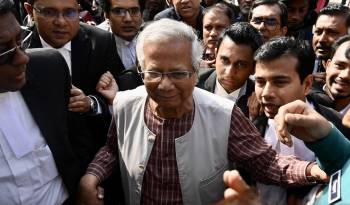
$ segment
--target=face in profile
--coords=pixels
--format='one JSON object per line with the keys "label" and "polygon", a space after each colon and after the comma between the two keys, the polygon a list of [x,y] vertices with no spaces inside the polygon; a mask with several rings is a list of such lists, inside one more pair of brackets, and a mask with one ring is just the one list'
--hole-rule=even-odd
{"label": "face in profile", "polygon": [[8,91],[14,91],[18,90],[23,87],[26,81],[26,64],[28,63],[29,59],[25,52],[18,47],[23,40],[27,37],[29,33],[22,30],[15,17],[12,13],[6,13],[0,15],[0,56],[0,93]]}

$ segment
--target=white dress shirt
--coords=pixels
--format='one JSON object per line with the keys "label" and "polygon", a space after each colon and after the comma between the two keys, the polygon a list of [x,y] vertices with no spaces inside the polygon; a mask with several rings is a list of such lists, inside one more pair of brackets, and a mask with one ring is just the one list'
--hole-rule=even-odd
{"label": "white dress shirt", "polygon": [[125,68],[128,69],[134,66],[136,66],[136,36],[133,40],[129,41],[123,39],[115,35],[114,34],[115,38],[117,49],[118,54],[122,61]]}
{"label": "white dress shirt", "polygon": [[222,97],[232,100],[234,102],[236,102],[240,97],[246,93],[246,89],[247,81],[244,83],[242,87],[230,93],[227,93],[227,92],[222,86],[219,82],[217,78],[216,80],[216,84],[214,93]]}
{"label": "white dress shirt", "polygon": [[63,46],[64,47],[58,48],[54,48],[43,40],[41,36],[40,35],[40,40],[43,47],[44,48],[51,48],[57,50],[64,58],[68,66],[70,72],[70,76],[72,74],[71,67],[71,41],[70,41]]}
{"label": "white dress shirt", "polygon": [[[6,115],[12,122],[6,122],[6,118],[0,118],[0,204],[9,205],[23,204],[24,205],[54,205],[62,204],[68,197],[68,193],[58,172],[56,166],[53,156],[29,110],[21,94],[18,92],[12,92],[0,93],[0,111],[1,115]],[[18,147],[14,144],[9,143],[13,136],[18,142],[22,140],[26,141],[30,140],[31,146],[26,147],[27,153],[18,153]],[[14,136],[13,133],[22,133],[22,136]],[[22,130],[18,132],[14,132],[8,131],[16,129]]]}
{"label": "white dress shirt", "polygon": [[[274,150],[278,153],[283,156],[292,155],[296,156],[301,159],[307,161],[315,161],[316,157],[314,153],[306,147],[303,141],[293,136],[291,136],[293,144],[291,147],[289,147],[278,140],[277,134],[275,130],[275,124],[273,119],[268,119],[268,123],[265,132],[264,138],[267,143],[271,145]],[[268,185],[260,183],[257,183],[257,188],[260,194],[260,197],[264,204],[287,205],[287,198],[286,189],[282,187],[274,185]],[[313,107],[313,105],[308,102],[306,102],[308,105]]]}

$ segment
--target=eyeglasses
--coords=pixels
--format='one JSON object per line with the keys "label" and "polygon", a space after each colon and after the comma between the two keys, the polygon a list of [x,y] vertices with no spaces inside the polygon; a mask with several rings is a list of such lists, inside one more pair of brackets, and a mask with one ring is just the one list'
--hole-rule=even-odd
{"label": "eyeglasses", "polygon": [[134,7],[126,9],[124,8],[114,7],[116,8],[111,9],[110,11],[115,15],[121,17],[125,17],[127,12],[128,12],[130,16],[135,17],[140,15],[140,8],[138,7]]}
{"label": "eyeglasses", "polygon": [[173,82],[182,82],[187,79],[191,77],[195,71],[181,71],[163,72],[165,73],[154,71],[142,71],[144,72],[139,72],[139,73],[144,81],[144,82],[157,83],[161,82],[161,81],[165,75],[166,76]]}
{"label": "eyeglasses", "polygon": [[79,14],[78,10],[74,9],[67,9],[65,10],[61,13],[55,9],[51,8],[44,8],[38,9],[40,8],[33,7],[34,10],[40,14],[40,15],[48,20],[58,19],[61,14],[63,18],[68,21],[73,21],[78,19],[79,18]]}
{"label": "eyeglasses", "polygon": [[8,64],[8,63],[12,62],[14,56],[15,56],[17,49],[21,49],[23,51],[29,47],[31,41],[32,31],[22,28],[20,36],[21,41],[20,44],[0,54],[0,65]]}
{"label": "eyeglasses", "polygon": [[272,30],[276,29],[276,28],[279,24],[279,23],[276,19],[270,18],[265,18],[267,19],[261,18],[254,18],[250,21],[255,25],[261,25],[261,23],[265,23],[263,24],[265,25],[267,29]]}

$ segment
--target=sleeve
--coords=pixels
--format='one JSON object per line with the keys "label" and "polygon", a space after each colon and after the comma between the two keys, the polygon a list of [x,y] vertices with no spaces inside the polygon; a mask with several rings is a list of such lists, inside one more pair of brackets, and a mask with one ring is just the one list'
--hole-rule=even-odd
{"label": "sleeve", "polygon": [[96,176],[99,180],[101,182],[109,176],[111,175],[111,174],[117,166],[116,167],[118,160],[117,144],[117,140],[116,125],[114,119],[113,119],[109,130],[106,145],[101,148],[98,152],[93,160],[89,165],[86,172],[87,174],[91,174]]}
{"label": "sleeve", "polygon": [[317,161],[321,169],[325,171],[329,175],[342,168],[347,161],[350,157],[350,143],[338,129],[333,125],[331,132],[324,138],[315,142],[311,143],[306,143],[307,147],[311,149],[315,153],[318,158]]}
{"label": "sleeve", "polygon": [[310,184],[307,179],[305,174],[307,166],[309,162],[299,160],[293,156],[280,156],[265,142],[263,138],[254,126],[244,115],[236,105],[232,112],[231,122],[229,135],[228,156],[230,160],[237,163],[246,170],[258,181],[270,184],[278,184],[291,186],[294,185],[301,185]]}

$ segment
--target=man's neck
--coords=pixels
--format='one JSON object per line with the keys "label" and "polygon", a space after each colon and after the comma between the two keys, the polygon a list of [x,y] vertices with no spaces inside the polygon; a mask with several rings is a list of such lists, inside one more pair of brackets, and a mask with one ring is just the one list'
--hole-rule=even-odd
{"label": "man's neck", "polygon": [[335,110],[339,112],[340,111],[344,109],[350,102],[350,97],[345,97],[347,98],[336,99],[334,100],[335,106]]}
{"label": "man's neck", "polygon": [[183,20],[184,22],[189,25],[196,29],[198,26],[197,27],[198,22],[199,21],[197,21],[200,10],[200,9],[195,13],[197,14],[192,16],[194,17],[186,19],[184,17]]}

